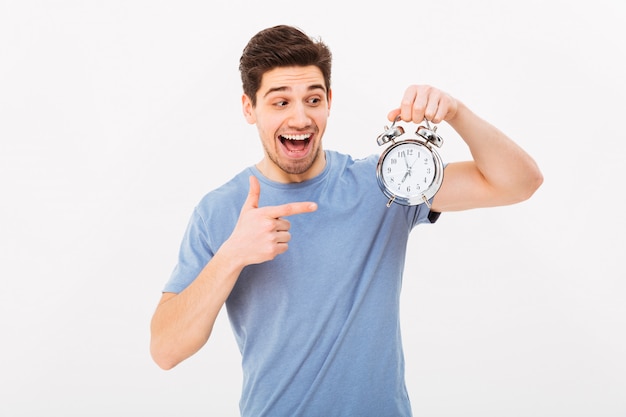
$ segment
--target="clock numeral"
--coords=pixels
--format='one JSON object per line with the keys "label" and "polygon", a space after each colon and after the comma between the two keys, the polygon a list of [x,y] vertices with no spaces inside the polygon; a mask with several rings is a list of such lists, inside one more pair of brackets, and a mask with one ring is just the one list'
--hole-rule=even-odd
{"label": "clock numeral", "polygon": [[397,159],[393,158],[390,158],[390,164],[393,165],[397,163]]}
{"label": "clock numeral", "polygon": [[[413,156],[414,154],[414,149],[410,148],[409,149],[399,150],[397,152],[397,158],[399,159],[403,159],[407,157],[408,156]],[[418,156],[419,158],[419,154],[418,152]]]}

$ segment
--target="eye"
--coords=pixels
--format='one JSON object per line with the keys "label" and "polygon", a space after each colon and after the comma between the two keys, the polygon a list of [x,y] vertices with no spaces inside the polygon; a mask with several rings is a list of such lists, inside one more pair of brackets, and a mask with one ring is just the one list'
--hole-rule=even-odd
{"label": "eye", "polygon": [[280,100],[278,101],[277,101],[273,104],[277,107],[286,107],[288,104],[289,103],[285,100]]}
{"label": "eye", "polygon": [[319,97],[313,97],[308,100],[308,103],[312,105],[316,105],[320,103],[321,103],[322,99]]}

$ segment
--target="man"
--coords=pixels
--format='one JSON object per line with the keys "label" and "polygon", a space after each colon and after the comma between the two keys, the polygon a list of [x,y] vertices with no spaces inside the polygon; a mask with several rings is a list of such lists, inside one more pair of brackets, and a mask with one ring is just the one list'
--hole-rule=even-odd
{"label": "man", "polygon": [[405,385],[399,316],[399,298],[408,235],[416,224],[433,222],[439,212],[511,204],[528,199],[542,182],[542,175],[531,157],[500,131],[471,112],[464,104],[436,88],[422,85],[408,86],[398,108],[389,112],[388,120],[447,122],[458,132],[470,149],[474,160],[447,164],[441,188],[428,205],[406,206],[393,204],[388,208],[375,176],[377,156],[357,160],[336,152],[323,150],[322,141],[332,101],[330,84],[331,54],[326,46],[291,26],[276,26],[257,33],[244,49],[240,62],[243,87],[242,108],[246,121],[257,126],[264,150],[264,159],[206,195],[195,209],[181,246],[179,259],[152,319],[151,354],[158,365],[167,370],[197,352],[207,341],[219,311],[225,303],[242,357],[244,384],[240,404],[242,416],[411,416],[411,409]]}

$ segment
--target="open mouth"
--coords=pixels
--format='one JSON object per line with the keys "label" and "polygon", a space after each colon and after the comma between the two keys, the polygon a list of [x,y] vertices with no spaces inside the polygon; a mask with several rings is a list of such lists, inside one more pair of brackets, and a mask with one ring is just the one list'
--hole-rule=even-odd
{"label": "open mouth", "polygon": [[306,150],[308,146],[310,139],[312,135],[309,132],[308,134],[290,135],[280,135],[279,138],[282,144],[287,151],[291,153],[300,153]]}

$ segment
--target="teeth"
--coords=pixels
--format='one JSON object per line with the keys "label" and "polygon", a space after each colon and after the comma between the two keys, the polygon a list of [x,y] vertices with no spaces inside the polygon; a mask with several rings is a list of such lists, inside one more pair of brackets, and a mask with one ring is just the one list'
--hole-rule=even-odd
{"label": "teeth", "polygon": [[310,134],[303,134],[299,135],[282,135],[283,138],[289,140],[305,140],[309,138],[310,136]]}

